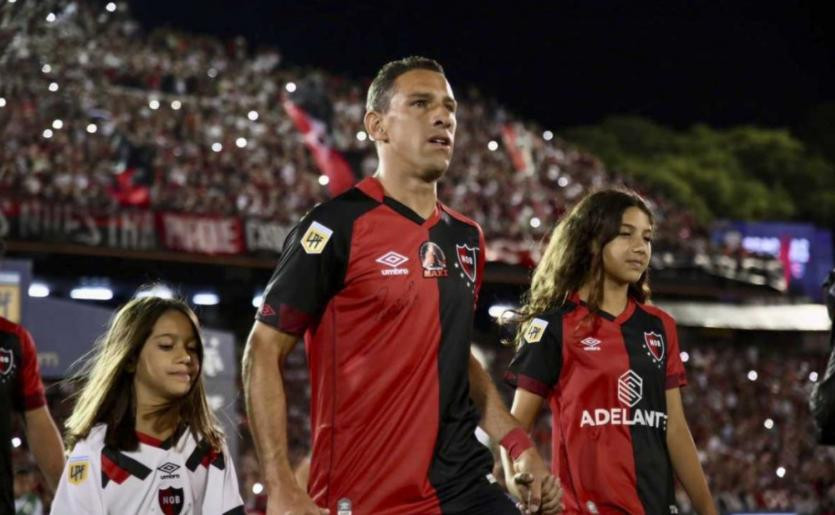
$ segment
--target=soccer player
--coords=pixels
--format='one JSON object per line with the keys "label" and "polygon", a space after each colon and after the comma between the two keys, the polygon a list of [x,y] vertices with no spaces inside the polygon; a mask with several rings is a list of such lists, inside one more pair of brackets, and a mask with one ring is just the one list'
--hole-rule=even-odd
{"label": "soccer player", "polygon": [[[57,485],[64,462],[63,452],[60,434],[49,412],[39,370],[35,345],[29,332],[22,326],[0,317],[0,410],[2,414],[0,418],[0,513],[14,513],[14,477],[12,467],[11,446],[12,416],[16,413],[24,414],[25,434],[29,447],[51,490]],[[0,239],[0,258],[3,254],[4,244]]]}
{"label": "soccer player", "polygon": [[506,377],[516,390],[511,412],[528,430],[533,425],[544,401],[548,400],[552,414],[552,470],[562,481],[566,513],[677,513],[674,495],[674,474],[680,479],[698,514],[717,513],[684,415],[679,388],[686,384],[674,320],[662,310],[647,304],[649,293],[647,278],[653,232],[653,215],[644,200],[629,190],[607,189],[585,196],[556,227],[533,277],[531,288],[519,313],[521,323],[516,336],[517,352]]}
{"label": "soccer player", "polygon": [[72,414],[66,423],[68,448],[72,449],[51,510],[53,514],[127,514],[164,513],[244,514],[233,463],[226,448],[222,433],[207,404],[201,373],[203,348],[196,316],[183,301],[149,297],[129,302],[116,313],[107,332],[98,342],[81,375],[86,379]]}
{"label": "soccer player", "polygon": [[[530,509],[558,505],[558,487],[523,430],[509,414],[487,374],[470,353],[474,309],[484,269],[484,240],[479,225],[437,201],[436,184],[449,166],[454,144],[457,104],[440,64],[426,58],[412,57],[385,64],[369,88],[364,126],[376,143],[379,160],[377,173],[342,195],[311,210],[288,236],[278,266],[268,285],[244,353],[244,384],[250,421],[269,496],[268,514],[347,514],[358,515],[460,513],[500,515],[519,512],[490,475],[493,456],[474,436],[477,424],[511,451],[513,473],[529,473]],[[302,334],[305,340],[312,385],[311,416],[313,439],[307,494],[295,483],[287,457],[286,400],[281,377],[282,362]]]}

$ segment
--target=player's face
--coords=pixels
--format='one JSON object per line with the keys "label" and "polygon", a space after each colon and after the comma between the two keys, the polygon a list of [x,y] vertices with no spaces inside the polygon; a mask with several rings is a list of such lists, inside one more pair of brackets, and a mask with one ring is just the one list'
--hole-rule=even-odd
{"label": "player's face", "polygon": [[456,113],[457,105],[450,86],[443,74],[428,70],[411,70],[399,76],[396,80],[388,111],[383,116],[383,123],[387,148],[386,154],[405,169],[414,170],[421,179],[428,181],[434,181],[440,178],[449,166],[452,156],[456,126]]}
{"label": "player's face", "polygon": [[629,207],[623,212],[619,234],[603,247],[603,263],[604,273],[607,279],[618,284],[628,284],[636,282],[647,269],[651,255],[651,249],[652,227],[648,216],[644,211],[636,207]]}
{"label": "player's face", "polygon": [[188,393],[199,372],[198,342],[191,322],[184,314],[176,310],[169,310],[158,319],[140,353],[136,368],[134,383],[138,403],[142,404],[167,402],[179,398]]}

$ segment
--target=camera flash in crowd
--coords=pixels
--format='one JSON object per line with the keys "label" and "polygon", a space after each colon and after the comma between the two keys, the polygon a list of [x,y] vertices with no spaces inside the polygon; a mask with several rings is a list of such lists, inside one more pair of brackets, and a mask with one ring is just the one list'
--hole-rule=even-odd
{"label": "camera flash in crowd", "polygon": [[256,121],[259,117],[259,115],[256,111],[252,110],[248,112],[248,119],[252,121]]}

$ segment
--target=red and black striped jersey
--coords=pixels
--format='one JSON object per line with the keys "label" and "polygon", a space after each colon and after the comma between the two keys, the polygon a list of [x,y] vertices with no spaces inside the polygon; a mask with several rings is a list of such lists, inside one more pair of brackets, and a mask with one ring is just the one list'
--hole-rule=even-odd
{"label": "red and black striped jersey", "polygon": [[473,435],[479,417],[469,397],[468,368],[474,308],[484,269],[484,240],[479,225],[439,203],[429,219],[424,219],[399,202],[385,196],[380,181],[369,177],[347,192],[315,208],[290,233],[256,319],[291,334],[304,335],[312,385],[311,410],[313,445],[308,491],[316,503],[336,514],[338,505],[351,508],[353,514],[427,514],[467,509],[467,492],[492,470],[492,455]]}
{"label": "red and black striped jersey", "polygon": [[29,332],[20,325],[0,317],[0,410],[4,414],[0,419],[0,513],[14,513],[13,481],[11,455],[11,413],[21,413],[42,407],[46,404],[43,385],[40,376],[35,345]]}
{"label": "red and black striped jersey", "polygon": [[52,505],[51,514],[57,515],[96,514],[116,515],[156,513],[164,515],[193,514],[244,515],[244,507],[239,492],[235,469],[226,449],[217,453],[205,440],[197,441],[189,430],[163,441],[137,432],[139,447],[133,451],[122,451],[105,445],[106,425],[94,426],[87,438],[76,443],[68,458]]}
{"label": "red and black striped jersey", "polygon": [[673,472],[666,443],[666,390],[686,385],[675,324],[670,316],[658,308],[629,299],[625,310],[617,318],[601,311],[590,317],[588,308],[575,294],[561,307],[537,316],[524,327],[523,342],[505,376],[509,383],[547,399],[552,413],[552,471],[561,478],[567,513],[676,513]]}

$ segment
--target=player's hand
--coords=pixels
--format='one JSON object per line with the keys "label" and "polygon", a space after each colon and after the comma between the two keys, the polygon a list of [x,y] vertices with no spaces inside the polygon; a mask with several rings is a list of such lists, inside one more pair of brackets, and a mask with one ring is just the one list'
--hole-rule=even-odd
{"label": "player's hand", "polygon": [[564,506],[562,502],[562,489],[559,479],[553,475],[549,474],[545,479],[543,483],[542,494],[542,503],[540,509],[540,513],[544,515],[555,515],[564,512]]}
{"label": "player's hand", "polygon": [[317,506],[303,489],[295,486],[268,498],[266,515],[329,515],[329,510]]}
{"label": "player's hand", "polygon": [[561,512],[562,508],[561,500],[562,492],[559,481],[550,474],[542,459],[534,448],[529,448],[520,455],[513,463],[513,470],[506,473],[508,490],[521,501],[521,509],[525,514],[540,513],[552,514]]}

